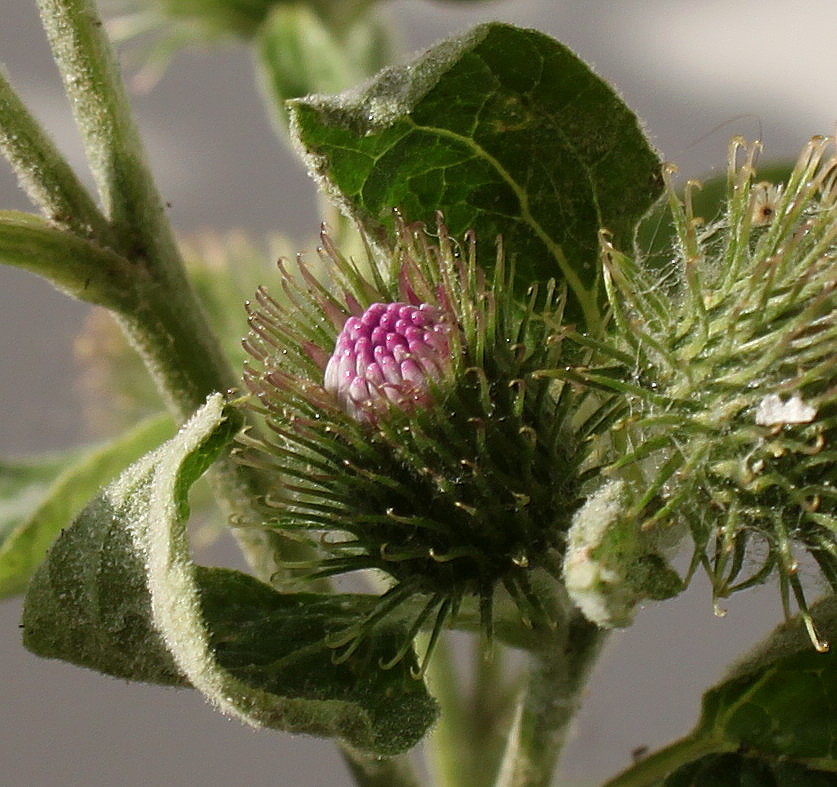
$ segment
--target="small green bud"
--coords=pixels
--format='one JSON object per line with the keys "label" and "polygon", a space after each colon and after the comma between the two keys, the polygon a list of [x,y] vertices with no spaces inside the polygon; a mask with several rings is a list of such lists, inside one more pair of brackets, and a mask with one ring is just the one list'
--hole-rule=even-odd
{"label": "small green bud", "polygon": [[624,480],[614,480],[607,483],[594,493],[574,515],[569,533],[563,568],[565,587],[571,599],[589,620],[604,628],[625,627],[632,622],[637,605],[644,599],[663,599],[678,594],[683,586],[682,580],[668,565],[663,554],[666,546],[672,547],[677,539],[667,532],[665,545],[660,533],[642,529],[639,519],[625,517],[629,509]]}

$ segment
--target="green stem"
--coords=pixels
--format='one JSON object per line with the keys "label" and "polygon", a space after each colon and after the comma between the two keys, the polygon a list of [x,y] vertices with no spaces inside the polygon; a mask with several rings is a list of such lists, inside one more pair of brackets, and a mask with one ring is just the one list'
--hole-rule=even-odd
{"label": "green stem", "polygon": [[128,311],[135,305],[136,299],[133,284],[133,271],[130,262],[109,249],[97,245],[78,235],[57,229],[40,217],[15,211],[0,211],[0,263],[32,272],[50,280],[57,289],[71,296],[116,310]]}
{"label": "green stem", "polygon": [[147,280],[133,283],[137,290],[138,307],[133,311],[116,313],[116,318],[134,347],[143,359],[172,413],[182,422],[204,403],[208,395],[216,391],[225,392],[235,385],[236,379],[231,368],[222,354],[218,343],[205,317],[201,306],[190,287],[183,289],[165,284],[157,284]]}
{"label": "green stem", "polygon": [[533,655],[527,684],[508,743],[497,787],[547,787],[551,784],[558,757],[565,741],[567,729],[580,704],[580,695],[592,665],[601,648],[607,632],[576,616],[554,647]]}
{"label": "green stem", "polygon": [[468,715],[462,692],[462,686],[457,676],[450,640],[450,633],[437,642],[427,673],[428,686],[433,696],[439,701],[442,711],[438,721],[427,744],[429,762],[437,783],[446,787],[474,787],[471,771],[470,762],[465,762],[462,754],[471,733]]}
{"label": "green stem", "polygon": [[175,417],[184,421],[213,391],[225,391],[235,383],[235,377],[222,353],[187,277],[143,150],[112,49],[92,0],[37,0],[43,23],[82,137],[105,211],[116,237],[116,250],[135,265],[133,284],[137,306],[119,313],[120,323],[143,358]]}
{"label": "green stem", "polygon": [[428,672],[428,687],[441,706],[442,713],[427,744],[427,750],[437,783],[446,787],[489,787],[494,784],[501,759],[507,723],[515,692],[506,676],[504,667],[506,648],[495,642],[492,658],[486,659],[479,637],[469,637],[472,646],[473,682],[469,691],[465,691],[457,672],[453,650],[447,639],[437,644]]}
{"label": "green stem", "polygon": [[78,179],[69,164],[55,146],[40,124],[28,110],[10,84],[4,70],[0,67],[0,149],[16,173],[21,187],[30,199],[50,221],[68,228],[82,238],[110,239],[110,227],[85,188]]}
{"label": "green stem", "polygon": [[[91,0],[39,0],[41,15],[85,145],[89,159],[110,224],[115,249],[131,266],[122,289],[127,301],[108,303],[130,341],[139,353],[174,417],[183,422],[214,392],[230,390],[238,381],[209,325],[202,306],[187,277],[145,157],[116,61],[103,27]],[[269,581],[274,572],[278,538],[245,526],[259,524],[263,518],[257,504],[266,482],[254,471],[242,468],[226,456],[219,461],[215,474],[216,495],[224,511],[241,526],[234,531],[248,560],[261,578]],[[283,541],[284,557],[301,559],[299,544]],[[87,265],[101,263],[104,270],[123,269],[103,263],[100,257],[87,259]],[[78,242],[70,232],[65,234],[68,249]],[[80,271],[75,273],[84,290],[88,282]],[[69,265],[59,272],[67,279],[73,275]]]}
{"label": "green stem", "polygon": [[133,241],[134,248],[145,256],[153,268],[179,268],[179,258],[171,229],[163,211],[163,205],[146,162],[146,155],[138,133],[116,59],[93,0],[37,0],[45,30],[80,132],[92,173],[97,185],[105,214],[118,231],[126,233],[125,241]]}

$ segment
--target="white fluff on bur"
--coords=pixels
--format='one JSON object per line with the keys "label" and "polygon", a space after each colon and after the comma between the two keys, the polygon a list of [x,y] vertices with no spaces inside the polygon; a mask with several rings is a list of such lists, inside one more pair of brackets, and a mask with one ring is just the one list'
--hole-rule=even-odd
{"label": "white fluff on bur", "polygon": [[816,416],[817,412],[816,408],[804,402],[796,392],[790,399],[784,402],[778,394],[772,393],[767,395],[759,402],[755,415],[755,423],[764,426],[774,426],[792,424],[810,423]]}

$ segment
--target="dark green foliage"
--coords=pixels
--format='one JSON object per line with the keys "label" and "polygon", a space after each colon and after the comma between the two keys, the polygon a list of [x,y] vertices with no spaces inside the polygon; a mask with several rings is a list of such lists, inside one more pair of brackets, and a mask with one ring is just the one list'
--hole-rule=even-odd
{"label": "dark green foliage", "polygon": [[746,754],[729,753],[709,755],[697,761],[681,767],[662,782],[662,787],[833,787],[837,782],[835,773],[811,769],[803,765],[790,761],[778,760],[772,761],[751,757]]}
{"label": "dark green foliage", "polygon": [[[282,594],[248,576],[235,571],[199,568],[197,576],[201,592],[201,605],[210,633],[210,647],[224,669],[248,686],[286,699],[279,726],[285,730],[327,735],[338,734],[381,755],[392,755],[412,747],[436,718],[438,710],[422,682],[411,676],[416,667],[412,652],[390,670],[382,670],[379,663],[389,661],[401,645],[405,633],[400,626],[378,628],[362,650],[338,665],[333,662],[334,651],[326,643],[327,635],[353,623],[373,605],[373,597],[345,595]],[[315,702],[332,705],[338,709],[334,715],[316,712]]]}
{"label": "dark green foliage", "polygon": [[[837,652],[819,653],[812,647],[807,634],[807,622],[801,618],[778,628],[720,683],[704,695],[700,722],[690,735],[641,761],[612,782],[613,787],[624,785],[634,787],[664,784],[668,787],[718,787],[744,785],[786,787],[820,787],[837,784],[837,727],[834,722],[837,703]],[[837,606],[833,595],[810,609],[819,631],[833,643],[837,637]]]}
{"label": "dark green foliage", "polygon": [[627,241],[635,224],[660,192],[659,163],[633,116],[617,95],[568,49],[543,34],[492,23],[437,46],[408,66],[387,69],[360,92],[302,99],[291,103],[292,128],[311,168],[331,194],[358,220],[372,237],[392,240],[392,210],[397,207],[407,219],[432,224],[439,210],[453,235],[474,231],[484,244],[501,235],[515,262],[518,292],[523,292],[532,281],[556,278],[569,283],[571,319],[584,319],[592,329],[599,326],[597,234],[602,226]]}

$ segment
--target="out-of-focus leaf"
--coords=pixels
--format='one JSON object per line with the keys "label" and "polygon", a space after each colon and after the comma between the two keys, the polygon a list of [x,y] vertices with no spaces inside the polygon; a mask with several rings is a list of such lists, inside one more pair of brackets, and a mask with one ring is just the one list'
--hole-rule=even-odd
{"label": "out-of-focus leaf", "polygon": [[137,462],[94,499],[56,542],[30,584],[24,611],[24,643],[36,654],[65,660],[124,678],[174,685],[193,685],[219,709],[252,725],[343,737],[356,747],[379,754],[393,754],[415,744],[435,717],[436,707],[422,683],[409,676],[416,660],[408,658],[390,671],[381,670],[378,663],[392,655],[403,632],[380,631],[343,664],[334,665],[324,637],[368,610],[366,597],[281,594],[252,578],[231,570],[199,568],[191,562],[186,532],[189,489],[229,442],[239,425],[238,414],[225,407],[221,395],[214,395],[172,439]]}
{"label": "out-of-focus leaf", "polygon": [[[821,653],[815,651],[802,622],[794,622],[780,627],[729,672],[723,681],[704,695],[701,719],[693,733],[647,758],[609,783],[613,787],[665,784],[675,786],[716,787],[713,775],[724,761],[711,757],[738,752],[745,756],[734,761],[744,774],[768,773],[774,781],[756,782],[752,784],[813,785],[837,783],[837,650]],[[830,597],[811,609],[820,634],[833,642],[837,642],[837,598]]]}
{"label": "out-of-focus leaf", "polygon": [[262,88],[278,126],[284,134],[287,130],[287,112],[284,101],[310,94],[339,92],[367,78],[384,66],[391,58],[387,29],[381,17],[374,11],[352,14],[350,18],[333,20],[305,4],[289,3],[277,5],[259,28],[255,41]]}
{"label": "out-of-focus leaf", "polygon": [[660,193],[659,163],[634,116],[613,90],[568,49],[542,33],[489,23],[440,44],[408,65],[385,69],[372,82],[358,89],[332,97],[313,96],[291,102],[292,133],[311,171],[346,212],[356,217],[371,236],[385,243],[393,227],[393,209],[398,208],[408,220],[435,224],[435,211],[442,211],[454,236],[473,228],[487,247],[481,258],[487,267],[494,261],[490,246],[499,234],[515,263],[521,290],[534,280],[565,279],[572,296],[569,313],[595,327],[599,321],[598,231],[605,226],[618,240],[629,238],[636,222]]}
{"label": "out-of-focus leaf", "polygon": [[93,494],[129,465],[172,434],[174,427],[169,416],[156,416],[143,422],[107,444],[91,449],[73,451],[61,456],[47,458],[41,463],[0,463],[0,597],[22,592],[33,572],[45,557],[48,548],[61,529],[70,524]]}

